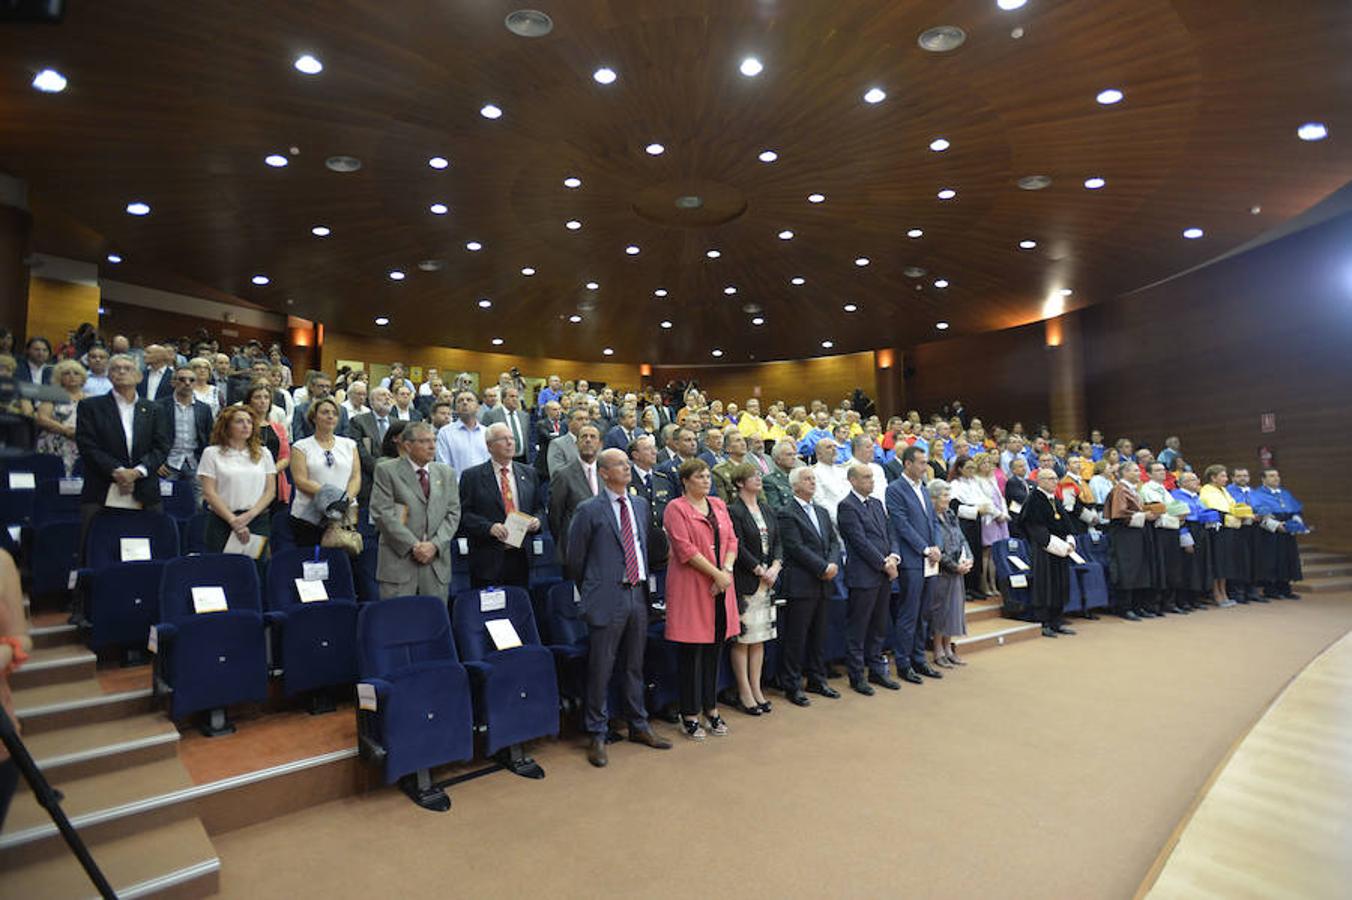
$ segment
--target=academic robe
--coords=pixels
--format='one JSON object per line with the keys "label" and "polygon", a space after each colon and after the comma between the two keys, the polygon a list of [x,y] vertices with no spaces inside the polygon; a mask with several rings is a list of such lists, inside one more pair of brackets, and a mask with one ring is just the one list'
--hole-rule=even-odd
{"label": "academic robe", "polygon": [[[1119,482],[1112,490],[1105,505],[1111,539],[1110,552],[1110,580],[1118,591],[1147,590],[1156,587],[1154,575],[1154,549],[1151,530],[1146,527],[1143,508],[1137,490],[1125,482]],[[1140,525],[1132,525],[1132,519],[1137,515],[1141,515]]]}
{"label": "academic robe", "polygon": [[1032,550],[1032,604],[1042,617],[1045,624],[1054,625],[1058,622],[1069,593],[1070,563],[1068,558],[1052,554],[1047,549],[1052,536],[1064,539],[1072,534],[1069,514],[1039,489],[1031,490],[1022,514],[1022,524]]}
{"label": "academic robe", "polygon": [[1269,527],[1259,526],[1255,542],[1254,581],[1267,584],[1283,584],[1302,580],[1303,575],[1296,535],[1307,530],[1302,517],[1302,504],[1284,488],[1272,489],[1261,485],[1252,492],[1255,515],[1261,522],[1266,519],[1283,524],[1283,530],[1271,531]]}
{"label": "academic robe", "polygon": [[1171,492],[1174,498],[1188,505],[1189,511],[1184,525],[1193,542],[1193,553],[1184,552],[1184,570],[1182,579],[1185,589],[1201,594],[1210,593],[1215,578],[1212,555],[1212,536],[1220,521],[1220,514],[1202,504],[1198,495],[1179,488]]}

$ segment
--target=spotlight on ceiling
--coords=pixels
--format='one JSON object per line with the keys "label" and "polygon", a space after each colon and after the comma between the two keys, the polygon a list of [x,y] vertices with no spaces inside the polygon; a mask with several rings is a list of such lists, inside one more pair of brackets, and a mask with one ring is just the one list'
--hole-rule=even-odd
{"label": "spotlight on ceiling", "polygon": [[391,270],[388,274],[388,279],[395,281],[403,281],[406,277],[404,272],[400,270]]}
{"label": "spotlight on ceiling", "polygon": [[266,156],[264,161],[268,166],[276,168],[286,167],[289,163],[289,159],[284,154],[271,154]]}
{"label": "spotlight on ceiling", "polygon": [[785,230],[781,230],[778,234],[779,239],[784,240],[791,240],[794,236],[794,231],[786,229]]}
{"label": "spotlight on ceiling", "polygon": [[31,86],[38,91],[46,93],[60,93],[66,89],[68,82],[66,77],[56,70],[48,68],[37,72],[31,82]]}
{"label": "spotlight on ceiling", "polygon": [[1106,181],[1104,178],[1095,176],[1086,179],[1083,184],[1084,188],[1090,190],[1098,190],[1106,186]]}
{"label": "spotlight on ceiling", "polygon": [[482,298],[477,301],[477,304],[480,308],[485,309],[491,308],[493,304],[490,298]]}
{"label": "spotlight on ceiling", "polygon": [[443,203],[434,203],[429,206],[429,212],[435,215],[445,215],[448,213],[449,209],[447,205]]}
{"label": "spotlight on ceiling", "polygon": [[674,323],[669,320],[664,320],[659,323],[661,328],[666,329],[671,329]]}
{"label": "spotlight on ceiling", "polygon": [[764,317],[756,316],[750,320],[751,324],[758,327],[764,324],[765,320]]}
{"label": "spotlight on ceiling", "polygon": [[390,321],[388,317],[383,316],[379,316],[374,318],[374,324],[381,327],[389,325]]}
{"label": "spotlight on ceiling", "polygon": [[1204,236],[1204,230],[1198,227],[1189,227],[1182,232],[1182,236],[1186,239],[1193,240],[1199,239]]}
{"label": "spotlight on ceiling", "polygon": [[668,296],[668,291],[664,288],[659,288],[654,290],[654,296],[658,298],[664,298]]}
{"label": "spotlight on ceiling", "polygon": [[858,310],[858,306],[853,303],[844,304],[843,309],[846,313],[853,313]]}
{"label": "spotlight on ceiling", "polygon": [[759,75],[763,70],[763,64],[755,57],[746,57],[741,62],[739,66],[739,70],[741,74],[747,77],[754,77]]}
{"label": "spotlight on ceiling", "polygon": [[599,289],[599,283],[593,281],[589,281],[585,283],[585,287],[587,290],[594,291]]}
{"label": "spotlight on ceiling", "polygon": [[1102,105],[1113,105],[1119,103],[1124,99],[1124,94],[1120,89],[1113,88],[1103,90],[1096,95],[1096,101]]}
{"label": "spotlight on ceiling", "polygon": [[500,337],[495,337],[491,339],[491,344],[495,346],[500,346],[504,344],[504,339]]}
{"label": "spotlight on ceiling", "polygon": [[639,254],[641,252],[641,248],[637,245],[630,245],[626,246],[624,252],[628,255],[634,256]]}
{"label": "spotlight on ceiling", "polygon": [[820,342],[823,349],[830,349],[834,347],[834,342],[830,340],[824,340]]}
{"label": "spotlight on ceiling", "polygon": [[790,283],[795,286],[801,286],[805,284],[806,279],[802,276],[795,276],[790,279]]}
{"label": "spotlight on ceiling", "polygon": [[870,263],[870,258],[860,256],[854,260],[854,264],[858,267],[867,267]]}
{"label": "spotlight on ceiling", "polygon": [[826,199],[824,194],[818,193],[813,193],[808,195],[807,199],[809,203],[818,204],[823,203]]}
{"label": "spotlight on ceiling", "polygon": [[1010,11],[1018,9],[1022,7],[1026,4],[1027,0],[997,0],[997,5],[1001,10]]}
{"label": "spotlight on ceiling", "polygon": [[447,168],[450,164],[446,158],[438,156],[434,156],[428,160],[428,164],[432,169],[442,170]]}
{"label": "spotlight on ceiling", "polygon": [[942,322],[937,322],[935,327],[939,330],[948,330],[950,326],[948,322],[940,321]]}
{"label": "spotlight on ceiling", "polygon": [[603,355],[610,356],[614,355],[614,349],[610,347],[607,347],[602,350]]}
{"label": "spotlight on ceiling", "polygon": [[866,91],[863,98],[866,103],[873,104],[881,103],[887,96],[886,92],[880,88],[875,87]]}
{"label": "spotlight on ceiling", "polygon": [[768,149],[760,152],[757,158],[763,163],[774,163],[778,158],[778,152]]}
{"label": "spotlight on ceiling", "polygon": [[1021,250],[1031,250],[1037,248],[1037,242],[1033,240],[1023,240],[1018,243]]}
{"label": "spotlight on ceiling", "polygon": [[127,204],[126,209],[126,213],[136,216],[145,216],[151,213],[151,207],[143,201],[134,201]]}
{"label": "spotlight on ceiling", "polygon": [[1303,141],[1310,142],[1314,142],[1324,140],[1328,135],[1328,128],[1323,122],[1307,122],[1299,127],[1297,131],[1298,138]]}
{"label": "spotlight on ceiling", "polygon": [[583,321],[583,316],[576,314],[574,314],[569,317],[569,321],[574,324],[577,324]]}
{"label": "spotlight on ceiling", "polygon": [[471,252],[477,252],[481,250],[483,246],[480,242],[471,240],[465,243],[465,249]]}
{"label": "spotlight on ceiling", "polygon": [[724,355],[724,351],[718,348],[714,348],[711,352],[711,355],[715,357],[721,357]]}
{"label": "spotlight on ceiling", "polygon": [[293,64],[295,69],[303,74],[313,76],[321,73],[324,68],[323,63],[313,55],[306,54],[297,58]]}
{"label": "spotlight on ceiling", "polygon": [[264,286],[270,284],[270,279],[268,276],[261,274],[256,274],[251,278],[252,284],[259,286]]}
{"label": "spotlight on ceiling", "polygon": [[945,289],[949,287],[949,281],[945,279],[939,279],[934,282],[934,287],[937,289]]}
{"label": "spotlight on ceiling", "polygon": [[951,142],[944,138],[937,138],[929,143],[929,149],[934,152],[943,152],[950,148]]}
{"label": "spotlight on ceiling", "polygon": [[936,194],[937,198],[941,200],[949,200],[955,198],[957,193],[954,189],[948,188],[943,188]]}
{"label": "spotlight on ceiling", "polygon": [[710,259],[718,259],[721,255],[721,251],[715,249],[711,249],[705,252],[706,257]]}
{"label": "spotlight on ceiling", "polygon": [[582,182],[580,178],[571,176],[566,178],[562,181],[564,186],[569,189],[576,189],[582,187]]}
{"label": "spotlight on ceiling", "polygon": [[582,226],[581,222],[577,220],[569,220],[565,223],[565,227],[567,230],[574,231],[579,230]]}
{"label": "spotlight on ceiling", "polygon": [[728,296],[735,295],[739,289],[732,285],[728,285],[723,289],[723,293]]}
{"label": "spotlight on ceiling", "polygon": [[523,276],[528,277],[534,276],[536,273],[536,269],[532,267],[528,266],[524,267],[520,270]]}
{"label": "spotlight on ceiling", "polygon": [[331,230],[328,226],[318,225],[311,228],[311,234],[317,237],[326,237],[331,234]]}
{"label": "spotlight on ceiling", "polygon": [[480,108],[480,115],[487,119],[494,120],[501,118],[503,114],[503,110],[499,107],[489,102]]}
{"label": "spotlight on ceiling", "polygon": [[614,83],[617,79],[617,73],[613,70],[607,67],[601,67],[594,71],[592,77],[598,84],[607,85]]}
{"label": "spotlight on ceiling", "polygon": [[658,156],[664,154],[665,148],[661,143],[653,142],[645,147],[645,152],[652,156]]}
{"label": "spotlight on ceiling", "polygon": [[114,253],[110,253],[106,255],[107,262],[114,264],[120,264],[124,259],[119,255]]}
{"label": "spotlight on ceiling", "polygon": [[924,232],[921,228],[914,228],[907,231],[907,237],[913,239],[917,239],[923,236]]}

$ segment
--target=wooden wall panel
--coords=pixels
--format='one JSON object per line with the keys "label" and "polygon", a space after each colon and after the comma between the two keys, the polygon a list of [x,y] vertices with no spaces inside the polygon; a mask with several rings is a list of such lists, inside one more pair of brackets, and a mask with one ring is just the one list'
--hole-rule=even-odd
{"label": "wooden wall panel", "polygon": [[223,321],[106,299],[100,304],[107,313],[98,318],[100,333],[109,338],[115,334],[141,334],[147,344],[171,337],[192,336],[200,328],[204,328],[218,340],[226,353],[231,345],[242,345],[252,339],[257,339],[266,346],[273,342],[284,342],[285,333],[238,323],[227,323]]}
{"label": "wooden wall panel", "polygon": [[986,423],[1022,421],[1026,430],[1051,420],[1050,392],[1053,355],[1065,348],[1047,348],[1043,322],[1021,327],[917,345],[907,350],[905,356],[904,401],[908,409],[919,410],[924,417],[961,398],[966,409]]}
{"label": "wooden wall panel", "polygon": [[[54,349],[64,342],[68,333],[75,331],[81,323],[97,323],[100,294],[98,285],[67,282],[32,276],[29,280],[26,333],[29,337],[42,336],[49,340]],[[21,349],[24,340],[16,340],[16,349]]]}
{"label": "wooden wall panel", "polygon": [[710,397],[744,404],[747,398],[758,396],[763,404],[775,400],[784,400],[793,404],[805,403],[813,399],[821,399],[832,405],[849,396],[858,386],[876,401],[878,396],[873,352],[866,352],[746,365],[676,366],[654,366],[653,382],[660,387],[673,380],[695,380]]}

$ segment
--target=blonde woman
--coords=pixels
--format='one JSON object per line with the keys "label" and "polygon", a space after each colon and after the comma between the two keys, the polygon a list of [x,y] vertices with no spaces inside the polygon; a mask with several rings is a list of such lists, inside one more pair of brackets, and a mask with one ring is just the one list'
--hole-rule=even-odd
{"label": "blonde woman", "polygon": [[79,455],[75,440],[77,403],[84,397],[83,388],[87,375],[85,368],[77,361],[68,359],[57,362],[52,371],[52,384],[64,390],[70,398],[69,402],[56,403],[49,401],[40,402],[37,406],[35,420],[39,432],[36,445],[36,452],[60,457],[69,476]]}
{"label": "blonde woman", "polygon": [[980,524],[981,552],[982,556],[980,585],[987,598],[1000,597],[992,553],[993,545],[1008,539],[1010,518],[1002,489],[995,476],[995,457],[989,453],[980,453],[975,458],[976,480],[985,496],[990,500],[992,512],[981,517]]}
{"label": "blonde woman", "polygon": [[213,419],[219,415],[223,405],[223,395],[224,385],[212,384],[213,368],[211,362],[204,357],[195,357],[188,362],[188,366],[196,376],[197,380],[193,389],[195,399],[206,404],[210,408]]}

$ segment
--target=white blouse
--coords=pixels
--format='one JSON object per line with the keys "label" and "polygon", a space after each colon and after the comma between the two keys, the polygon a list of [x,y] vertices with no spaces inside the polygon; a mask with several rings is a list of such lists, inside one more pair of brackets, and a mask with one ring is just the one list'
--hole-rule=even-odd
{"label": "white blouse", "polygon": [[246,510],[254,506],[262,496],[267,485],[276,476],[276,466],[270,451],[263,447],[257,462],[251,459],[247,450],[238,450],[212,445],[204,449],[197,471],[198,477],[211,477],[215,479],[215,488],[223,503],[232,511]]}
{"label": "white blouse", "polygon": [[951,498],[959,503],[958,514],[960,518],[976,521],[980,518],[978,510],[982,504],[994,506],[992,497],[987,494],[980,480],[976,478],[960,478],[954,479],[951,483]]}
{"label": "white blouse", "polygon": [[[292,458],[303,454],[306,459],[308,478],[323,485],[330,485],[345,491],[357,457],[356,442],[349,438],[335,435],[332,451],[333,464],[329,465],[326,452],[312,435],[291,445]],[[314,497],[297,488],[292,501],[291,515],[309,522],[314,502]]]}

